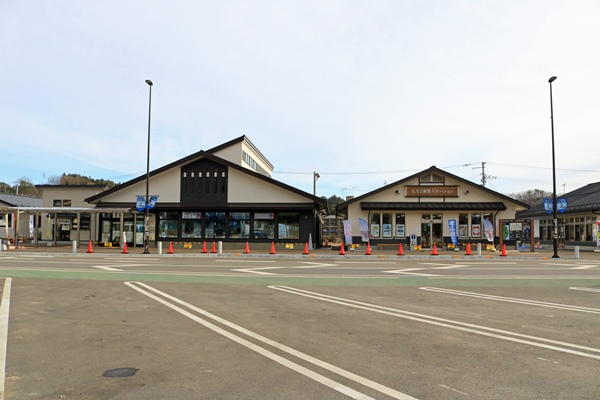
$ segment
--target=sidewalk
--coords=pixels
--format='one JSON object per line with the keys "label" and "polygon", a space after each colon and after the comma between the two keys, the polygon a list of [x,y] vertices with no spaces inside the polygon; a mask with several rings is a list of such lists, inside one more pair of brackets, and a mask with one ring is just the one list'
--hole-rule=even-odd
{"label": "sidewalk", "polygon": [[[81,245],[74,249],[72,245],[44,246],[35,247],[34,244],[21,245],[16,250],[13,245],[7,249],[0,251],[0,257],[14,255],[38,255],[103,256],[119,256],[124,257],[135,255],[169,257],[255,257],[278,258],[316,258],[339,259],[349,258],[358,259],[430,259],[461,260],[465,261],[476,259],[512,260],[523,259],[551,260],[556,261],[563,259],[570,260],[578,259],[575,251],[568,249],[558,249],[558,259],[552,258],[554,249],[537,249],[533,252],[529,251],[507,250],[504,257],[500,251],[490,251],[482,250],[480,255],[477,250],[472,251],[472,255],[466,255],[464,251],[437,250],[437,255],[433,255],[431,249],[426,249],[415,251],[403,250],[403,255],[398,255],[398,249],[381,250],[371,248],[371,254],[367,255],[365,246],[345,251],[345,255],[340,255],[340,248],[323,247],[309,251],[306,255],[303,248],[287,249],[277,249],[275,254],[271,254],[269,248],[249,249],[249,253],[245,253],[245,249],[241,244],[239,248],[223,249],[222,253],[212,253],[210,246],[204,254],[201,247],[184,248],[178,247],[173,249],[173,253],[169,255],[168,248],[163,247],[161,253],[157,247],[151,247],[148,255],[143,255],[143,247],[128,248],[126,253],[119,247],[103,247],[93,246],[92,253],[88,253],[88,246]],[[600,262],[600,252],[585,250],[587,251],[579,251],[579,259]]]}

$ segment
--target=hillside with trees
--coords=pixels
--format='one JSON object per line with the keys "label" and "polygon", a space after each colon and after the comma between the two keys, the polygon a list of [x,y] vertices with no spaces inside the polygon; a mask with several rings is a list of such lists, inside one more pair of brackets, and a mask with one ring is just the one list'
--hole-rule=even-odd
{"label": "hillside with trees", "polygon": [[12,185],[4,182],[0,182],[0,193],[6,193],[30,196],[40,196],[40,192],[36,187],[36,185],[46,184],[47,185],[103,185],[110,188],[120,184],[110,180],[100,179],[95,179],[75,173],[64,173],[60,176],[51,176],[47,177],[46,182],[43,182],[34,184],[30,178],[26,177],[22,177],[13,182]]}

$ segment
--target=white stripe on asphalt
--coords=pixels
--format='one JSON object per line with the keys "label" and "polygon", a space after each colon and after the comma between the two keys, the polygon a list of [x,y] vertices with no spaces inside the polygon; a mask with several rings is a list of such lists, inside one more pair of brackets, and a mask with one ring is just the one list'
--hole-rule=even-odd
{"label": "white stripe on asphalt", "polygon": [[[365,303],[289,287],[273,285],[268,287],[273,289],[293,294],[342,305],[411,320],[490,337],[494,338],[571,354],[594,359],[600,360],[600,355],[587,353],[567,348],[568,347],[588,351],[595,353],[600,353],[600,349],[538,337],[493,328],[460,322],[432,316]],[[553,345],[545,344],[543,342],[552,344]]]}
{"label": "white stripe on asphalt", "polygon": [[489,300],[508,302],[527,305],[561,309],[572,311],[584,312],[600,314],[600,309],[594,308],[576,306],[564,304],[545,302],[523,299],[506,297],[493,295],[447,289],[443,288],[427,287],[420,287],[421,290],[436,292],[440,293],[470,297]]}
{"label": "white stripe on asphalt", "polygon": [[417,400],[415,398],[335,366],[274,341],[217,316],[152,287],[140,282],[125,282],[126,285],[199,323],[208,328],[280,364],[350,397],[357,399],[372,399],[372,398],[313,371],[299,365],[248,341],[225,330],[173,304],[138,287],[138,285],[186,307],[196,312],[257,340],[330,371],[394,398],[401,400]]}
{"label": "white stripe on asphalt", "polygon": [[0,400],[4,400],[5,390],[5,375],[6,363],[7,345],[8,329],[10,305],[11,287],[12,278],[5,278],[5,280],[0,307]]}
{"label": "white stripe on asphalt", "polygon": [[600,289],[594,288],[576,287],[570,287],[569,289],[582,291],[599,292],[600,292]]}
{"label": "white stripe on asphalt", "polygon": [[120,269],[115,268],[107,266],[90,266],[91,268],[95,268],[104,270],[109,271],[122,272],[122,270]]}

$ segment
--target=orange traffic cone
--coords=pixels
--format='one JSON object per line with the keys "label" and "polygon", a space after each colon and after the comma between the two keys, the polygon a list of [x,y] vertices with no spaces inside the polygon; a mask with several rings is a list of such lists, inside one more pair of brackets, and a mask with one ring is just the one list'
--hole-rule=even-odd
{"label": "orange traffic cone", "polygon": [[436,256],[438,255],[436,245],[436,243],[433,244],[433,248],[431,254],[431,255]]}
{"label": "orange traffic cone", "polygon": [[127,242],[124,242],[124,244],[122,254],[128,254],[128,251]]}
{"label": "orange traffic cone", "polygon": [[217,253],[216,244],[215,240],[214,242],[213,240],[212,247],[212,251],[210,252],[214,253]]}
{"label": "orange traffic cone", "polygon": [[466,247],[466,251],[465,255],[472,255],[470,243],[467,243]]}
{"label": "orange traffic cone", "polygon": [[365,254],[366,255],[372,255],[371,251],[370,242],[367,243],[367,248]]}
{"label": "orange traffic cone", "polygon": [[204,241],[203,244],[202,253],[207,253],[206,241]]}
{"label": "orange traffic cone", "polygon": [[308,246],[308,242],[306,242],[305,245],[303,253],[303,255],[308,255],[309,253]]}
{"label": "orange traffic cone", "polygon": [[506,252],[506,246],[504,243],[502,246],[501,252],[501,256],[505,256],[507,255]]}
{"label": "orange traffic cone", "polygon": [[92,249],[93,244],[92,240],[90,240],[88,246],[87,254],[88,253],[94,253],[93,248]]}
{"label": "orange traffic cone", "polygon": [[345,255],[345,244],[342,242],[340,249],[339,255]]}
{"label": "orange traffic cone", "polygon": [[400,255],[404,255],[403,251],[403,247],[401,242],[399,245],[399,247],[397,255],[402,256]]}
{"label": "orange traffic cone", "polygon": [[170,242],[168,252],[168,254],[174,254],[172,242]]}
{"label": "orange traffic cone", "polygon": [[270,253],[271,254],[276,254],[275,248],[274,246],[274,242],[272,242]]}
{"label": "orange traffic cone", "polygon": [[246,245],[245,249],[244,254],[250,254],[249,245],[248,241],[247,243],[246,241]]}

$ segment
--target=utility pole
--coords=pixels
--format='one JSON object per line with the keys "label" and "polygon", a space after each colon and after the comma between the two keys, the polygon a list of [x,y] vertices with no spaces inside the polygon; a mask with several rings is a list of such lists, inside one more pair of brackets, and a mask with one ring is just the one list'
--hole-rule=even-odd
{"label": "utility pole", "polygon": [[[486,162],[482,162],[481,165],[481,167],[474,167],[471,169],[481,169],[482,171],[481,176],[482,176],[481,180],[482,184],[485,188],[487,180],[496,179],[496,176],[486,175],[485,172],[485,166]],[[473,164],[465,164],[462,166],[468,166]]]}

